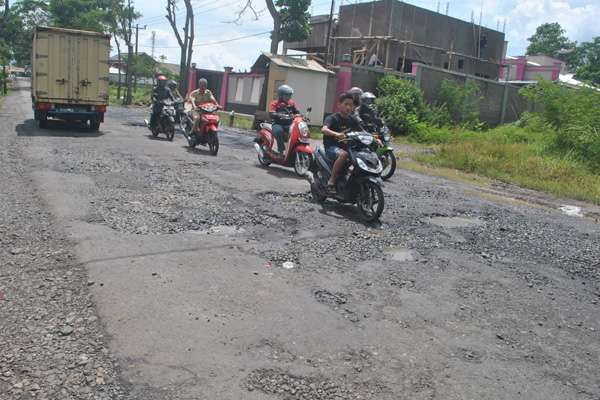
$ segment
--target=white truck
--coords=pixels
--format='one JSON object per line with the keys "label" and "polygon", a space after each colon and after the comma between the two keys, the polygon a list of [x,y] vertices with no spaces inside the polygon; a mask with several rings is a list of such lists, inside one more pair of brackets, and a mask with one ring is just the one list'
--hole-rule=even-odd
{"label": "white truck", "polygon": [[36,27],[33,35],[31,56],[32,102],[35,119],[41,128],[46,128],[48,118],[88,122],[92,130],[98,130],[100,125],[104,120],[104,115],[109,102],[109,75],[110,35],[86,31],[48,27]]}

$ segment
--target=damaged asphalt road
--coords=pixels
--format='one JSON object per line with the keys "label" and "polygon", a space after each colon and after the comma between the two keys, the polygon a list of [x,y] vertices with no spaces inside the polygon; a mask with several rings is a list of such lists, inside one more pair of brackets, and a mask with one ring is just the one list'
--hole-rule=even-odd
{"label": "damaged asphalt road", "polygon": [[[207,148],[190,149],[179,132],[173,142],[151,136],[141,124],[144,110],[111,107],[98,133],[79,124],[52,123],[43,131],[35,125],[29,103],[29,80],[19,79],[20,88],[4,100],[0,118],[1,252],[0,287],[0,397],[4,399],[486,399],[600,399],[599,280],[600,252],[600,208],[498,183],[478,187],[400,168],[385,185],[385,210],[378,224],[362,224],[354,207],[327,200],[324,204],[312,203],[308,183],[289,168],[259,166],[252,144],[254,133],[221,128],[219,155],[211,156]],[[565,212],[564,206],[579,207],[580,215]]]}

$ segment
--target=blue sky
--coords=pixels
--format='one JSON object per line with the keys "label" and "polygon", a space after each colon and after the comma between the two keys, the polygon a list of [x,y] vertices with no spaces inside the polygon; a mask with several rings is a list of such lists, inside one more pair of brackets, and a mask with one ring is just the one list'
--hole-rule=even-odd
{"label": "blue sky", "polygon": [[[477,25],[480,19],[483,26],[502,31],[506,20],[505,34],[508,41],[508,55],[523,55],[529,43],[526,39],[534,34],[537,27],[545,22],[558,22],[566,32],[566,36],[573,41],[592,41],[594,37],[600,36],[600,2],[596,0],[515,0],[407,0],[406,3],[445,14],[448,6],[448,15],[469,22],[472,14]],[[231,66],[236,71],[249,70],[261,51],[268,51],[270,47],[269,33],[272,29],[272,21],[264,0],[253,0],[256,10],[262,11],[259,20],[253,20],[253,14],[248,12],[243,15],[240,24],[233,23],[242,7],[246,4],[247,0],[192,0],[195,13],[195,34],[193,60],[199,68],[222,70],[224,66]],[[166,55],[168,62],[179,63],[180,51],[171,27],[165,16],[168,0],[131,0],[134,7],[144,15],[136,22],[141,27],[146,26],[146,30],[139,30],[138,50],[152,55],[152,32],[155,32],[154,56]],[[312,15],[329,14],[332,0],[313,0],[310,11]],[[369,2],[366,0],[335,0],[335,11],[343,4]],[[185,11],[184,3],[180,0],[178,18],[183,26]]]}

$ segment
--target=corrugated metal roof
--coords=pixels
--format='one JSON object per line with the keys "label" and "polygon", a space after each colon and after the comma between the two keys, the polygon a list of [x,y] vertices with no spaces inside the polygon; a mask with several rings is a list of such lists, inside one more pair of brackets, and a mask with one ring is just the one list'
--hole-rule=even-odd
{"label": "corrugated metal roof", "polygon": [[[328,71],[315,61],[309,60],[283,55],[274,55],[270,53],[265,52],[261,52],[265,57],[269,58],[272,62],[281,67],[309,70],[317,72],[327,73],[331,73],[331,71]],[[258,59],[256,65],[258,63]]]}

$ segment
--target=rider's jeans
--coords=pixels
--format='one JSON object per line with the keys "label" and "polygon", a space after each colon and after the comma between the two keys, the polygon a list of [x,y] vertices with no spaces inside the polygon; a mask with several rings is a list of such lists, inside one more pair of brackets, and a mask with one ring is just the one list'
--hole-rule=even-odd
{"label": "rider's jeans", "polygon": [[271,127],[273,135],[275,138],[277,142],[278,151],[282,153],[285,149],[284,137],[285,131],[286,128],[284,126],[277,124],[272,124],[272,127]]}

